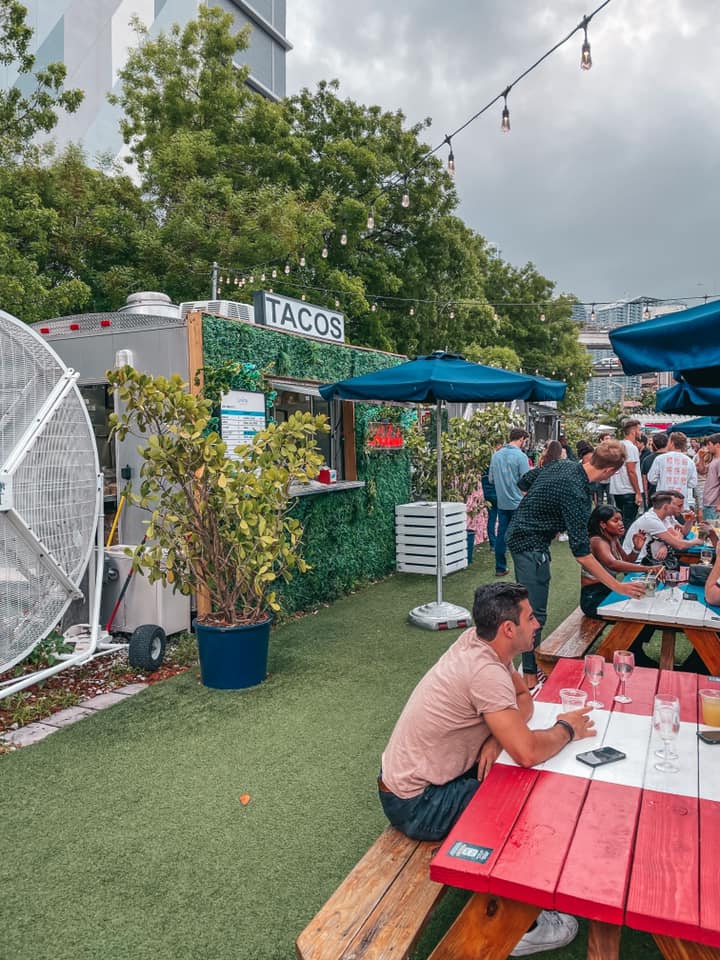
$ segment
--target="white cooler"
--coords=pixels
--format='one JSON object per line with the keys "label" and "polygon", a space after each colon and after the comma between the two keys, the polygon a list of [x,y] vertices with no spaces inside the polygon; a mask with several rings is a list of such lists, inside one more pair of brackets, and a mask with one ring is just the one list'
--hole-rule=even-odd
{"label": "white cooler", "polygon": [[[145,624],[157,624],[169,635],[190,630],[190,597],[174,591],[171,587],[164,587],[160,581],[151,584],[148,579],[139,572],[135,572],[112,625],[112,630],[131,635],[138,626]],[[101,626],[105,626],[113,610],[132,565],[132,559],[125,554],[126,546],[116,545],[105,549],[105,571],[101,604]]]}

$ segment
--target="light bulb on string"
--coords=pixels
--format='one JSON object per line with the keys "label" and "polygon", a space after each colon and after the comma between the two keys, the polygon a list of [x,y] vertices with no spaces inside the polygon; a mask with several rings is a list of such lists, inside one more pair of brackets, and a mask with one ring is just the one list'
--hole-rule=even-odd
{"label": "light bulb on string", "polygon": [[409,314],[410,316],[414,316],[415,312],[415,310],[413,306],[412,305],[409,309]]}
{"label": "light bulb on string", "polygon": [[375,225],[374,212],[374,207],[371,207],[371,209],[367,219],[367,230],[373,230]]}
{"label": "light bulb on string", "polygon": [[305,267],[306,265],[306,258],[303,250],[300,255],[299,262],[300,267]]}
{"label": "light bulb on string", "polygon": [[301,296],[301,300],[304,301],[306,301],[306,295],[304,292]]}
{"label": "light bulb on string", "polygon": [[544,312],[541,312],[539,317],[540,321],[540,322],[544,323],[546,319],[546,316]]}
{"label": "light bulb on string", "polygon": [[255,279],[253,274],[251,272],[248,282],[251,284],[253,284]]}
{"label": "light bulb on string", "polygon": [[277,269],[275,268],[273,268],[271,273],[271,277],[274,279],[278,278],[277,277]]}
{"label": "light bulb on string", "polygon": [[373,302],[371,305],[371,312],[376,312],[377,310],[377,306],[376,302]]}
{"label": "light bulb on string", "polygon": [[260,276],[260,283],[265,282],[266,278],[265,272],[263,271]]}
{"label": "light bulb on string", "polygon": [[509,86],[503,93],[504,105],[502,113],[501,130],[503,133],[507,133],[511,130],[510,121],[510,113],[507,104],[507,97],[511,89]]}
{"label": "light bulb on string", "polygon": [[410,207],[410,198],[407,181],[407,176],[404,179],[404,188],[401,200],[401,206],[406,209]]}
{"label": "light bulb on string", "polygon": [[451,320],[455,318],[455,311],[451,309],[449,313],[449,317]]}
{"label": "light bulb on string", "polygon": [[338,298],[335,298],[334,305],[335,305],[335,309],[338,309],[340,306],[340,302]]}
{"label": "light bulb on string", "polygon": [[650,312],[648,303],[646,301],[643,313],[643,319],[646,320],[650,319]]}
{"label": "light bulb on string", "polygon": [[447,165],[447,169],[450,176],[454,177],[455,173],[455,164],[454,151],[453,153],[451,138],[446,135],[445,140],[449,148],[449,152]]}
{"label": "light bulb on string", "polygon": [[290,263],[288,262],[287,261],[284,267],[284,274],[289,275],[291,271]]}
{"label": "light bulb on string", "polygon": [[342,246],[346,246],[348,242],[348,236],[346,230],[343,229],[340,236],[340,243]]}
{"label": "light bulb on string", "polygon": [[583,21],[584,41],[582,45],[580,67],[584,71],[590,70],[592,66],[591,47],[587,35],[588,20],[586,16]]}
{"label": "light bulb on string", "polygon": [[327,259],[329,251],[328,250],[327,244],[324,244],[321,253],[321,255],[323,259]]}
{"label": "light bulb on string", "polygon": [[597,318],[596,312],[595,309],[595,304],[593,303],[591,308],[590,319],[591,322],[595,322]]}

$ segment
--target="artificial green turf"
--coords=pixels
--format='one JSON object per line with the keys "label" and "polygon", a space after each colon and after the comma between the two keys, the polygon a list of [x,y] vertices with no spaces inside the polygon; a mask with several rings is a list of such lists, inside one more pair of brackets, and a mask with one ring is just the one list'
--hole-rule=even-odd
{"label": "artificial green turf", "polygon": [[[270,677],[261,687],[238,693],[203,689],[195,668],[0,760],[2,851],[0,858],[0,957],[14,960],[292,960],[295,937],[385,827],[375,788],[380,752],[413,685],[458,634],[422,631],[405,623],[410,608],[434,598],[434,578],[398,574],[307,616],[274,629],[271,639]],[[549,629],[565,617],[578,602],[578,569],[563,543],[554,544]],[[483,544],[470,568],[445,579],[445,598],[471,607],[473,586],[493,578],[489,549]],[[452,891],[441,906],[413,956],[423,960],[464,898]],[[630,960],[660,957],[649,936],[624,934],[622,956]],[[567,959],[585,956],[581,942],[548,956]],[[238,799],[247,792],[252,798],[246,807]]]}

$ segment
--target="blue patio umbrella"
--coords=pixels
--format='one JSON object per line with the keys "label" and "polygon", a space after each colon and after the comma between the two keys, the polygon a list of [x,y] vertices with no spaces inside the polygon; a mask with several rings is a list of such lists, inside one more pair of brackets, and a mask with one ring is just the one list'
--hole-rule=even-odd
{"label": "blue patio umbrella", "polygon": [[472,363],[458,355],[438,351],[400,365],[320,387],[320,394],[326,400],[338,399],[369,402],[388,402],[436,404],[438,408],[437,423],[437,601],[414,609],[410,614],[410,621],[429,630],[470,624],[470,613],[463,608],[442,601],[442,576],[443,554],[442,531],[441,434],[442,406],[444,402],[501,402],[519,399],[534,402],[562,400],[567,388],[565,383]]}
{"label": "blue patio umbrella", "polygon": [[677,432],[681,432],[685,434],[689,437],[698,437],[705,436],[716,433],[720,433],[720,422],[708,416],[680,422],[672,425],[667,431],[668,433]]}
{"label": "blue patio umbrella", "polygon": [[720,416],[720,371],[718,369],[717,386],[698,386],[683,380],[669,387],[659,390],[656,397],[656,410],[668,413],[693,413],[704,414],[702,420],[709,420],[714,417]]}
{"label": "blue patio umbrella", "polygon": [[613,349],[621,361],[626,374],[631,375],[647,372],[677,370],[687,379],[690,371],[706,370],[720,367],[720,300],[645,321],[616,328],[608,333]]}

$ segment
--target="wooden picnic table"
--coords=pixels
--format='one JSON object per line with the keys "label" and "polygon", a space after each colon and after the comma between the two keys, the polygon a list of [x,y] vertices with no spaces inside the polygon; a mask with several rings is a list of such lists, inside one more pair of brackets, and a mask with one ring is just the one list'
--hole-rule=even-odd
{"label": "wooden picnic table", "polygon": [[[658,588],[654,595],[636,599],[629,598],[617,593],[611,593],[597,608],[597,616],[615,622],[602,639],[596,651],[610,661],[615,650],[628,648],[646,626],[651,626],[662,631],[662,642],[660,668],[668,670],[673,670],[675,638],[677,631],[685,633],[711,673],[720,676],[720,609],[705,604],[703,587],[684,583],[670,591],[668,587]],[[697,599],[690,600],[683,597],[683,593],[690,594]]]}
{"label": "wooden picnic table", "polygon": [[[693,674],[636,668],[626,683],[631,704],[615,704],[618,681],[610,667],[599,686],[599,696],[606,708],[593,711],[598,736],[567,745],[557,756],[532,769],[521,768],[503,753],[431,862],[430,879],[473,891],[474,895],[431,956],[431,960],[503,960],[541,909],[556,909],[590,919],[588,960],[618,960],[623,925],[651,933],[666,960],[720,960],[720,748],[698,741],[698,689],[711,681]],[[655,692],[674,693],[681,701],[681,728],[676,743],[680,772],[671,774],[655,771],[655,749],[659,746],[651,721]],[[549,726],[560,711],[559,690],[569,685],[587,688],[581,660],[559,661],[536,701],[531,727]],[[604,743],[625,751],[627,759],[593,769],[576,761],[576,754]]]}

